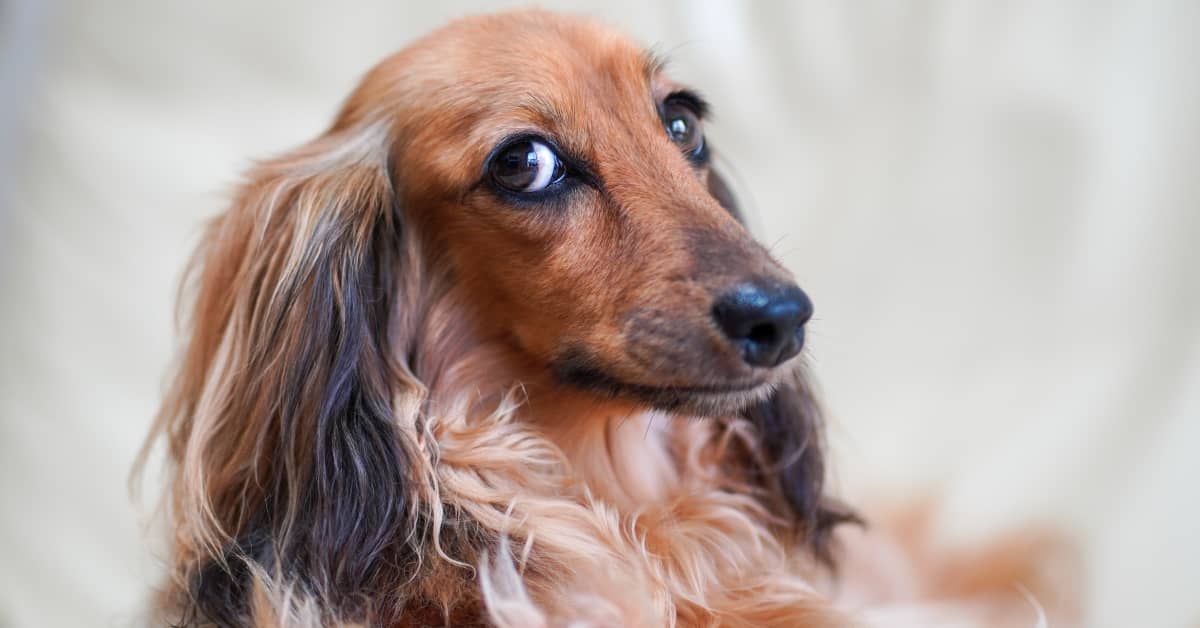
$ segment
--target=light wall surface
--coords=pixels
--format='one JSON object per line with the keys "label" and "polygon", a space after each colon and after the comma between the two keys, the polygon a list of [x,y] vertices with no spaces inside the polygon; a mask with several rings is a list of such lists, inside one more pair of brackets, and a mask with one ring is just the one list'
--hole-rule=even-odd
{"label": "light wall surface", "polygon": [[[1087,562],[1086,598],[1093,626],[1179,628],[1200,626],[1200,488],[1200,2],[739,2],[679,1],[544,3],[602,18],[673,58],[674,74],[699,87],[717,109],[709,135],[764,241],[793,269],[818,306],[808,351],[831,412],[836,486],[846,495],[893,500],[940,496],[945,535],[972,540],[1027,520],[1051,521],[1078,539]],[[283,151],[319,133],[362,72],[378,59],[454,16],[503,5],[462,1],[321,3],[10,0],[0,6],[0,557],[0,627],[138,626],[149,588],[161,576],[160,535],[131,501],[124,481],[159,400],[174,351],[173,304],[180,273],[204,221],[222,208],[232,186],[251,160]]]}

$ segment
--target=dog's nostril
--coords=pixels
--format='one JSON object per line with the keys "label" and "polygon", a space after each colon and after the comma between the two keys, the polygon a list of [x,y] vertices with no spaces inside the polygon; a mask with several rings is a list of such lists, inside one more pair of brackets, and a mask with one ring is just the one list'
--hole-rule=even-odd
{"label": "dog's nostril", "polygon": [[756,343],[770,343],[775,342],[777,332],[775,326],[771,324],[760,324],[752,327],[746,337],[746,339]]}
{"label": "dog's nostril", "polygon": [[798,354],[803,344],[803,326],[812,316],[812,305],[806,294],[794,285],[775,282],[754,281],[740,284],[717,300],[713,308],[713,316],[728,339],[737,347],[746,363],[754,366],[773,367]]}

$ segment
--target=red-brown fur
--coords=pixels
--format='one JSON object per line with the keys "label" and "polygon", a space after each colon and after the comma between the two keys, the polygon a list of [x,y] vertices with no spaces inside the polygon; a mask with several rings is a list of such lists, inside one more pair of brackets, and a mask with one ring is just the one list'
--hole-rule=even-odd
{"label": "red-brown fur", "polygon": [[[186,351],[153,437],[165,436],[172,465],[169,510],[175,530],[172,579],[161,598],[164,622],[264,625],[601,625],[845,626],[863,623],[817,584],[828,580],[829,533],[853,516],[823,496],[819,412],[797,359],[773,368],[748,367],[711,321],[712,298],[749,275],[790,283],[790,276],[742,227],[715,172],[686,158],[665,134],[657,106],[676,86],[643,50],[594,22],[535,11],[461,20],[431,34],[371,69],[322,137],[252,169],[228,211],[214,221],[196,258],[195,294]],[[488,155],[507,135],[534,130],[587,160],[596,182],[538,206],[518,207],[484,183]]]}

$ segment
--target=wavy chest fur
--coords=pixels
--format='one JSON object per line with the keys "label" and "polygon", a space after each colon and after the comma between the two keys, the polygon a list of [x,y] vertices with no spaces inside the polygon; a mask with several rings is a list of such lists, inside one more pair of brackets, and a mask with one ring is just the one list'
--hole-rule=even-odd
{"label": "wavy chest fur", "polygon": [[[469,421],[444,421],[432,428],[438,449],[437,482],[445,509],[468,516],[485,540],[472,555],[480,569],[475,583],[468,570],[452,573],[441,570],[421,587],[451,616],[456,606],[481,602],[488,622],[500,626],[600,625],[604,626],[717,625],[848,625],[807,582],[813,570],[810,558],[781,540],[755,490],[727,463],[737,439],[746,436],[749,426],[739,419],[698,419],[648,411],[625,413],[600,410],[561,427],[542,427],[520,414],[528,409],[511,405]],[[460,593],[464,588],[478,592],[477,602]],[[443,528],[443,536],[452,537],[462,530]]]}

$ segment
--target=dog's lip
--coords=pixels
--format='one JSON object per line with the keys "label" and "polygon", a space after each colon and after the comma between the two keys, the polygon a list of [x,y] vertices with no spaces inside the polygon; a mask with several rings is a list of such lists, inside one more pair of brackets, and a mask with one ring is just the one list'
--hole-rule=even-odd
{"label": "dog's lip", "polygon": [[743,383],[720,385],[645,385],[620,382],[625,386],[682,394],[731,395],[752,392],[770,384],[765,380],[757,380]]}
{"label": "dog's lip", "polygon": [[748,400],[756,398],[764,391],[769,390],[772,384],[769,380],[761,380],[723,384],[673,385],[660,385],[630,384],[610,379],[607,386],[600,389],[611,395],[624,395],[643,400],[651,406],[666,410],[701,416],[712,416],[738,410],[744,406]]}
{"label": "dog's lip", "polygon": [[604,371],[592,370],[587,375],[592,384],[599,384],[603,388],[647,394],[668,394],[676,396],[735,396],[753,392],[771,384],[766,378],[718,384],[658,384],[631,382]]}
{"label": "dog's lip", "polygon": [[690,383],[667,383],[630,381],[604,368],[595,359],[583,359],[567,354],[551,363],[550,369],[560,382],[593,391],[615,396],[626,395],[659,402],[668,405],[686,403],[690,400],[706,403],[720,402],[725,399],[734,400],[759,393],[771,386],[774,378],[767,374],[760,373],[724,380]]}

